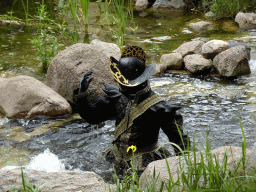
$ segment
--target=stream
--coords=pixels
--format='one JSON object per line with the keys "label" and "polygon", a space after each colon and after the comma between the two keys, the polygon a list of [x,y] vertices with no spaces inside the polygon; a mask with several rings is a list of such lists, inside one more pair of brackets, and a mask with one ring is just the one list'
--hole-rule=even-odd
{"label": "stream", "polygon": [[[144,48],[148,56],[148,64],[155,61],[159,63],[161,55],[171,52],[184,42],[197,38],[228,40],[234,40],[246,43],[251,47],[251,58],[250,62],[251,74],[233,79],[224,79],[217,76],[194,76],[183,71],[168,71],[161,77],[150,79],[150,84],[153,90],[169,101],[179,103],[182,107],[179,111],[184,117],[184,130],[189,133],[191,142],[195,139],[197,150],[203,150],[205,146],[207,129],[210,149],[215,149],[222,146],[241,146],[242,134],[239,118],[240,118],[246,137],[247,147],[251,148],[255,145],[256,129],[256,30],[243,31],[238,28],[234,21],[213,21],[214,29],[201,33],[195,33],[187,27],[190,21],[205,20],[202,14],[198,13],[169,12],[148,10],[144,18],[139,11],[134,11],[134,16],[136,23],[139,27],[135,37],[129,28],[129,22],[127,29],[127,44],[135,44]],[[107,182],[111,182],[113,172],[112,165],[105,161],[101,155],[105,148],[110,145],[114,137],[115,126],[113,121],[109,120],[98,125],[91,125],[81,119],[77,113],[70,116],[51,118],[44,118],[32,120],[18,119],[11,120],[0,116],[0,168],[12,168],[9,166],[25,166],[32,169],[42,169],[48,171],[65,171],[69,170],[92,171],[103,177]],[[42,72],[36,51],[31,45],[30,40],[38,36],[38,29],[34,26],[14,27],[0,26],[0,63],[3,68],[0,72],[0,77],[7,78],[22,74],[32,76],[44,82],[46,74]],[[97,2],[91,2],[90,7],[88,32],[89,32],[88,42],[96,38],[108,42],[115,42],[109,33],[106,25],[100,28],[99,23],[104,16],[99,11]],[[159,144],[167,143],[169,138],[160,130]],[[79,42],[84,42],[83,31],[81,31]],[[67,41],[63,46],[68,46],[72,43]],[[172,151],[170,144],[165,146]],[[35,134],[36,129],[42,132]],[[56,2],[51,3],[56,6]]]}

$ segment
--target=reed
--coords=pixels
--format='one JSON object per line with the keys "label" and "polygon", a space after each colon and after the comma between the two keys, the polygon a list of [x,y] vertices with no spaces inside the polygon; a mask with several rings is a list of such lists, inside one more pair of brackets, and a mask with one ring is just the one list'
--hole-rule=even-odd
{"label": "reed", "polygon": [[105,15],[105,18],[107,22],[109,28],[112,33],[113,37],[118,40],[117,41],[118,46],[122,49],[122,48],[125,43],[125,34],[128,20],[133,20],[132,0],[127,1],[123,0],[109,0],[111,1],[106,0],[104,5],[103,7],[102,0],[99,0],[99,4]]}
{"label": "reed", "polygon": [[29,17],[28,10],[29,6],[28,5],[28,0],[27,0],[25,4],[23,0],[22,1],[22,3],[24,11],[25,11],[26,23],[28,26],[28,20],[29,22],[28,15]]}
{"label": "reed", "polygon": [[80,0],[82,8],[83,11],[85,24],[88,24],[88,11],[90,0]]}

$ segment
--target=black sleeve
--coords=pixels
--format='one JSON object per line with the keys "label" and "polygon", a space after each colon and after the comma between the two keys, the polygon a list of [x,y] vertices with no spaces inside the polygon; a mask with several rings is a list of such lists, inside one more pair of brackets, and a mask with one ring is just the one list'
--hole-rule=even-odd
{"label": "black sleeve", "polygon": [[[173,106],[174,107],[168,106],[164,112],[162,109],[161,117],[162,121],[161,121],[160,125],[165,134],[168,136],[170,142],[172,142],[178,145],[182,150],[186,150],[187,148],[187,142],[189,139],[183,130],[183,118],[181,114],[175,111],[181,107]],[[178,148],[174,146],[175,153],[177,156],[180,152]],[[172,110],[168,110],[171,108],[172,108]]]}
{"label": "black sleeve", "polygon": [[113,90],[103,90],[107,93],[98,98],[97,100],[92,100],[89,95],[85,92],[81,93],[79,93],[79,88],[73,91],[73,99],[77,111],[84,120],[89,123],[93,124],[97,124],[101,122],[106,120],[115,118],[116,115],[115,102],[118,97],[117,93],[113,96]]}

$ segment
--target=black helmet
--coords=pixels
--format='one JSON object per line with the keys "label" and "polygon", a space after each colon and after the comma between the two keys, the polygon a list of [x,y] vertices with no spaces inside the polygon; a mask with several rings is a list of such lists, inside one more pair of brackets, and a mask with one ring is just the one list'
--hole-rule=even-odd
{"label": "black helmet", "polygon": [[111,74],[112,74],[116,81],[122,85],[130,87],[136,86],[146,81],[151,77],[154,72],[157,63],[153,63],[149,65],[145,65],[145,57],[146,57],[144,52],[143,49],[137,46],[128,46],[123,52],[120,60],[118,62],[114,57],[110,57],[110,61],[109,65]]}

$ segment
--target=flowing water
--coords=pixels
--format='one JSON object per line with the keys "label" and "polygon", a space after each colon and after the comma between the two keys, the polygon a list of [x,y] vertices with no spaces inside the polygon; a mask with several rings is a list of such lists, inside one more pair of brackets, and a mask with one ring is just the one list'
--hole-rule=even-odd
{"label": "flowing water", "polygon": [[[231,80],[219,78],[218,76],[193,76],[184,72],[171,71],[158,78],[149,79],[153,89],[167,100],[179,103],[182,107],[180,111],[184,118],[184,130],[189,132],[191,142],[194,136],[198,151],[205,146],[205,136],[208,129],[210,148],[214,149],[226,145],[241,146],[242,134],[238,118],[240,118],[246,135],[247,147],[254,147],[256,132],[256,45],[256,31],[241,31],[233,21],[212,21],[214,25],[212,30],[201,33],[192,32],[187,26],[190,21],[204,20],[202,14],[198,13],[168,12],[148,10],[146,13],[134,12],[135,25],[139,26],[135,36],[130,28],[134,25],[128,22],[127,33],[127,44],[135,44],[141,46],[147,51],[148,63],[155,61],[159,62],[161,55],[172,52],[183,42],[198,38],[229,40],[234,40],[247,43],[251,48],[251,74]],[[32,169],[42,169],[48,171],[61,171],[70,170],[93,171],[99,174],[107,181],[111,181],[112,171],[112,166],[101,157],[102,152],[111,142],[114,136],[114,121],[109,120],[98,125],[91,125],[83,121],[78,114],[72,116],[31,120],[20,119],[10,120],[4,117],[0,117],[0,167],[25,165]],[[22,74],[29,75],[43,81],[45,80],[45,75],[42,71],[37,56],[37,51],[32,47],[30,40],[37,37],[39,29],[35,26],[11,27],[5,26],[0,28],[0,62],[1,66],[0,77],[6,78]],[[97,2],[90,2],[88,34],[87,36],[81,26],[81,30],[79,42],[89,42],[96,38],[108,42],[115,42],[106,25],[99,26],[105,16],[100,12]],[[167,138],[161,130],[159,138],[159,144],[169,142]],[[54,8],[58,6],[52,1],[46,2],[52,5],[51,15],[55,13]],[[64,46],[72,45],[72,41],[65,41]],[[0,12],[0,14],[4,14],[8,7]],[[172,151],[172,147],[166,147]]]}

